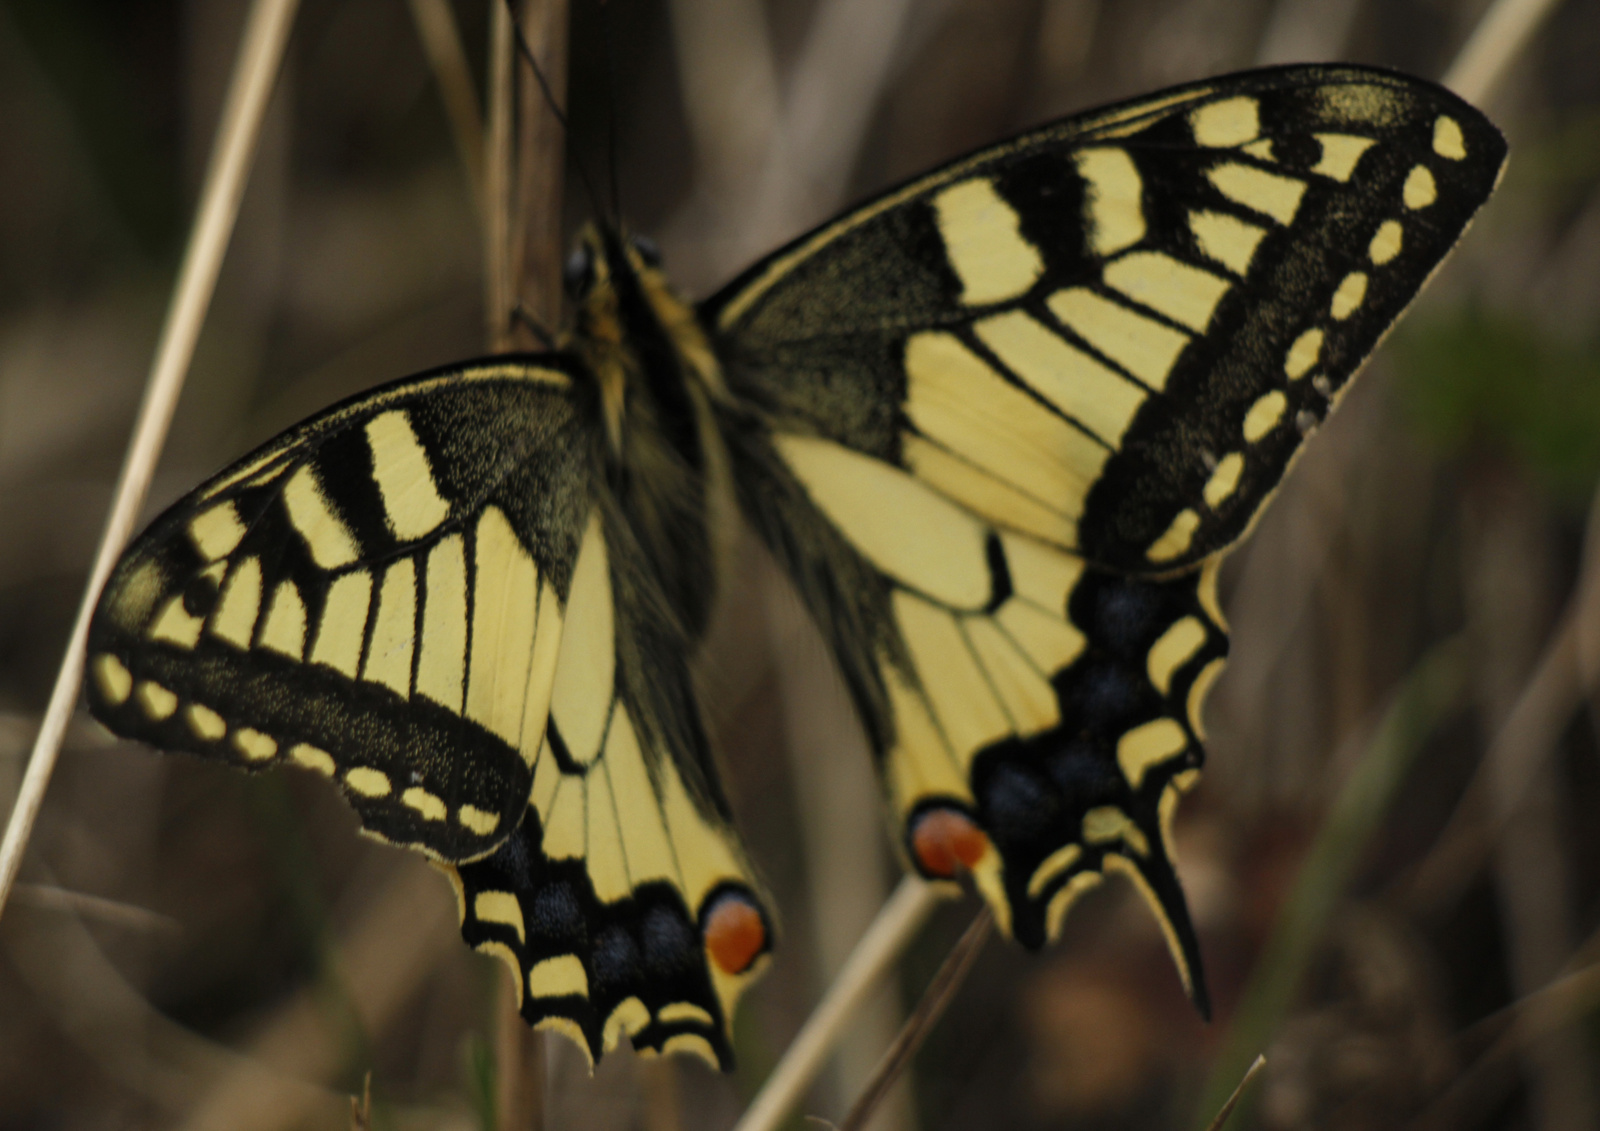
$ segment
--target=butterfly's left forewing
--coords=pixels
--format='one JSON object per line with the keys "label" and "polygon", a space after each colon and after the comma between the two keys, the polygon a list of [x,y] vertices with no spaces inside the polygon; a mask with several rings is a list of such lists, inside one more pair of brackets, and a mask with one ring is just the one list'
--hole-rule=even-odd
{"label": "butterfly's left forewing", "polygon": [[843,216],[759,264],[701,308],[740,406],[725,418],[743,508],[785,566],[831,641],[874,744],[910,860],[932,878],[970,867],[1005,925],[1032,946],[1057,933],[1066,906],[1108,868],[1129,872],[1153,902],[1191,989],[1202,1000],[1193,940],[1164,832],[1177,797],[1201,762],[1199,711],[1227,647],[1213,588],[1218,557],[1249,528],[1310,433],[1332,410],[1353,373],[1442,259],[1496,183],[1506,146],[1481,114],[1437,86],[1363,68],[1290,67],[1223,77],[1055,124],[952,164]]}
{"label": "butterfly's left forewing", "polygon": [[690,1051],[727,1066],[732,1005],[770,945],[770,927],[713,779],[676,624],[669,616],[598,472],[600,431],[579,363],[562,355],[487,360],[406,380],[350,401],[294,428],[175,504],[131,546],[115,570],[90,629],[88,690],[93,713],[119,734],[252,770],[295,764],[335,778],[370,834],[427,853],[455,884],[466,940],[511,966],[526,1019],[571,1035],[595,1058],[626,1035],[641,1049]]}

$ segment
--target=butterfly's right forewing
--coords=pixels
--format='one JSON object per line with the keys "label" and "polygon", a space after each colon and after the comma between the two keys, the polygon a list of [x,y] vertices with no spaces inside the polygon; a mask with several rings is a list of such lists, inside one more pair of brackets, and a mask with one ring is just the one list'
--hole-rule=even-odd
{"label": "butterfly's right forewing", "polygon": [[540,365],[477,366],[398,383],[316,418],[248,457],[175,505],[135,542],[118,565],[93,623],[89,645],[90,697],[95,713],[118,733],[252,769],[290,762],[336,778],[371,833],[448,861],[480,857],[506,838],[521,817],[544,727],[565,599],[589,493],[589,429],[574,405],[571,375],[549,359]]}
{"label": "butterfly's right forewing", "polygon": [[453,881],[466,941],[510,965],[526,1020],[573,1036],[594,1058],[626,1037],[639,1048],[690,1052],[727,1066],[732,1007],[771,944],[771,926],[715,785],[686,666],[688,643],[651,582],[659,563],[642,560],[600,472],[600,430],[579,362],[556,354],[486,360],[395,383],[295,427],[175,504],[130,547],[112,577],[90,630],[88,688],[93,713],[118,734],[253,770],[295,764],[335,778],[371,835],[427,853]]}

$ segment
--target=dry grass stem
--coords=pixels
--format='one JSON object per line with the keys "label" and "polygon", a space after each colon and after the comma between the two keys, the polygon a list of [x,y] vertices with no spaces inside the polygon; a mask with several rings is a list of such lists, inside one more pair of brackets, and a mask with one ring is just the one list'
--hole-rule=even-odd
{"label": "dry grass stem", "polygon": [[946,957],[893,1043],[875,1068],[866,1088],[838,1127],[838,1131],[862,1131],[890,1089],[899,1078],[966,978],[993,928],[993,913],[985,904]]}
{"label": "dry grass stem", "polygon": [[364,1075],[362,1096],[350,1096],[350,1121],[351,1131],[371,1131],[371,1085],[372,1075],[370,1071]]}
{"label": "dry grass stem", "polygon": [[1496,0],[1476,25],[1472,34],[1441,81],[1468,101],[1479,105],[1486,100],[1543,21],[1554,11],[1558,0]]}
{"label": "dry grass stem", "polygon": [[[486,249],[488,346],[496,352],[540,345],[516,312],[553,331],[561,315],[561,245],[565,131],[541,89],[547,84],[554,99],[565,99],[568,15],[566,0],[494,0],[492,14],[488,144],[486,172],[487,198]],[[523,1023],[511,978],[504,979],[508,992],[500,993],[495,1024],[496,1120],[502,1131],[525,1131],[543,1125],[545,1063],[541,1036]],[[538,61],[545,82],[541,83],[520,51],[523,47]]]}
{"label": "dry grass stem", "polygon": [[514,94],[514,30],[511,12],[502,0],[491,0],[487,109],[488,125],[485,135],[484,172],[484,223],[485,317],[489,349],[498,351],[510,348],[511,315],[515,305],[511,259],[511,217],[514,204],[513,168]]}
{"label": "dry grass stem", "polygon": [[200,197],[200,202],[159,341],[135,428],[72,632],[0,849],[0,914],[13,884],[79,695],[89,623],[100,593],[139,516],[179,396],[238,213],[266,109],[297,6],[297,0],[256,0],[248,17]]}
{"label": "dry grass stem", "polygon": [[869,996],[940,900],[936,887],[908,874],[899,884],[788,1048],[737,1125],[734,1131],[772,1131],[783,1121],[802,1092],[808,1087],[864,1000]]}
{"label": "dry grass stem", "polygon": [[1258,1054],[1252,1062],[1239,1082],[1204,1131],[1221,1131],[1248,1088],[1266,1065],[1265,1056]]}
{"label": "dry grass stem", "polygon": [[[1538,1042],[1592,1014],[1600,1004],[1600,965],[1591,965],[1559,977],[1539,990],[1476,1022],[1457,1038],[1457,1044],[1464,1047],[1479,1043],[1486,1034],[1496,1034],[1488,1045],[1410,1125],[1410,1131],[1447,1131],[1471,1124],[1467,1112],[1482,1111],[1496,1103],[1517,1082],[1514,1065],[1530,1044]],[[1600,935],[1591,937],[1581,951],[1592,952]]]}
{"label": "dry grass stem", "polygon": [[1480,870],[1539,772],[1546,763],[1568,721],[1594,689],[1600,672],[1592,662],[1585,662],[1587,640],[1600,620],[1600,495],[1591,499],[1580,579],[1533,670],[1517,696],[1451,816],[1428,853],[1403,882],[1407,900],[1426,910],[1451,906]]}
{"label": "dry grass stem", "polygon": [[1307,853],[1236,1008],[1200,1103],[1196,1123],[1203,1126],[1219,1108],[1259,1049],[1268,1046],[1294,1002],[1306,970],[1352,874],[1426,740],[1459,703],[1466,685],[1467,651],[1464,638],[1458,635],[1438,644],[1413,667],[1371,733],[1371,740],[1337,793]]}
{"label": "dry grass stem", "polygon": [[478,97],[458,27],[448,0],[410,0],[410,8],[443,101],[451,131],[480,219],[485,216],[484,175],[484,131]]}
{"label": "dry grass stem", "polygon": [[12,898],[15,903],[40,909],[60,912],[122,928],[145,932],[175,934],[181,929],[177,921],[166,915],[123,902],[64,889],[53,885],[19,882],[13,887]]}

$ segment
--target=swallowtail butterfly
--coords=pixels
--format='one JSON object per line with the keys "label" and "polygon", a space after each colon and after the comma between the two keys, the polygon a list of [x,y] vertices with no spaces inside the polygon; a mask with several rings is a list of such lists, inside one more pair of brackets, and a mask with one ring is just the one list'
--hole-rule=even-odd
{"label": "swallowtail butterfly", "polygon": [[774,938],[768,905],[732,825],[686,667],[708,624],[720,524],[742,514],[787,573],[829,642],[871,743],[906,864],[934,882],[970,874],[1007,934],[1031,948],[1058,936],[1071,903],[1110,871],[1127,875],[1153,906],[1195,1004],[1207,1009],[1196,941],[1171,859],[1170,820],[1202,765],[1202,708],[1228,648],[1216,572],[1363,361],[1447,253],[1498,180],[1506,145],[1484,116],[1437,86],[1371,68],[1302,66],[1248,72],[1173,89],[1044,126],[916,179],[784,246],[697,307],[677,298],[644,245],[602,226],[584,234],[575,323],[554,352],[474,360],[396,382],[324,411],[250,454],[169,508],[127,549],[93,619],[87,680],[93,713],[116,733],[250,769],[297,764],[335,780],[373,835],[426,853],[455,885],[465,940],[511,966],[528,1022],[566,1033],[596,1058],[619,1042],[730,1063],[730,1015]]}

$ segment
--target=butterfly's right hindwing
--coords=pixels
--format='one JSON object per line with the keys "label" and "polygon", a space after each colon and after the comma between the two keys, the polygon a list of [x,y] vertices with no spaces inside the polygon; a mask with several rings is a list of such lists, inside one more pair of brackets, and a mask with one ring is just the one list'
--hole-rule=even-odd
{"label": "butterfly's right hindwing", "polygon": [[175,504],[131,546],[112,577],[90,631],[88,687],[93,713],[116,733],[250,769],[295,763],[336,779],[369,833],[428,853],[455,885],[466,941],[511,967],[526,1020],[566,1033],[596,1057],[626,1036],[640,1049],[687,1051],[728,1066],[732,1007],[771,944],[771,926],[727,815],[692,692],[686,659],[692,643],[664,597],[659,565],[631,539],[630,521],[600,472],[600,427],[578,363],[562,355],[487,360],[398,383],[340,406],[291,430]]}

